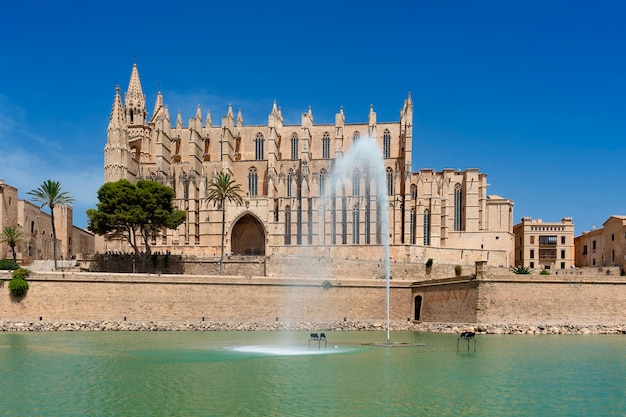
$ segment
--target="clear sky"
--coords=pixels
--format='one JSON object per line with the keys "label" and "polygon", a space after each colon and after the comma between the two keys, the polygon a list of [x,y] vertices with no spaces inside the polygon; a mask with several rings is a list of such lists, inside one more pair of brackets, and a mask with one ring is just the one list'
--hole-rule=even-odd
{"label": "clear sky", "polygon": [[20,189],[20,199],[48,178],[59,181],[77,200],[74,210],[76,225],[86,227],[85,209],[96,206],[96,191],[103,182],[103,148],[116,84],[126,91],[135,56],[150,112],[159,86],[173,118],[181,111],[185,125],[200,103],[203,115],[210,108],[214,123],[220,123],[229,103],[242,110],[245,124],[265,124],[274,98],[281,107],[286,123],[299,123],[300,115],[311,105],[315,123],[334,123],[334,115],[343,105],[347,123],[366,122],[371,103],[379,121],[397,121],[404,100],[411,91],[414,106],[413,169],[476,168],[488,175],[489,193],[513,199],[515,224],[525,215],[551,222],[573,216],[577,234],[601,225],[612,214],[626,214],[626,183],[624,178],[626,94],[626,1],[389,1],[299,1],[165,2],[153,1],[63,2],[7,2],[0,13],[0,156],[0,178]]}

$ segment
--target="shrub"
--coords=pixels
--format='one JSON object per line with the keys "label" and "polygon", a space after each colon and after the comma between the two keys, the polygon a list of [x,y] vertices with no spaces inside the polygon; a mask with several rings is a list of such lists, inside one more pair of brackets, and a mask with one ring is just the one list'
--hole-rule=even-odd
{"label": "shrub", "polygon": [[462,272],[462,266],[460,265],[456,265],[454,269],[455,271],[455,275],[458,276],[456,277],[461,276]]}
{"label": "shrub", "polygon": [[13,295],[17,297],[21,297],[25,295],[29,288],[28,282],[22,278],[18,277],[10,280],[9,285],[9,289]]}
{"label": "shrub", "polygon": [[324,280],[322,283],[322,287],[326,290],[330,289],[333,286],[331,282],[327,280]]}
{"label": "shrub", "polygon": [[540,271],[540,275],[550,275],[550,272],[546,271],[548,270],[542,269],[544,270]]}
{"label": "shrub", "polygon": [[20,278],[25,280],[29,275],[32,272],[28,269],[24,268],[17,268],[12,272],[12,276],[15,280],[15,278]]}
{"label": "shrub", "polygon": [[15,270],[19,268],[18,264],[14,261],[11,259],[0,259],[0,270]]}
{"label": "shrub", "polygon": [[532,268],[521,265],[518,266],[510,268],[512,272],[516,274],[531,274],[533,270]]}
{"label": "shrub", "polygon": [[428,268],[432,267],[433,263],[434,262],[432,258],[429,258],[426,262],[425,264],[427,268]]}

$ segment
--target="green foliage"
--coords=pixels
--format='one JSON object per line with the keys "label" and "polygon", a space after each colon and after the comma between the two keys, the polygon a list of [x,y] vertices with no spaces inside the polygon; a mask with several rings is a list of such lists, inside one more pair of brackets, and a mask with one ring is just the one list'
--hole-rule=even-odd
{"label": "green foliage", "polygon": [[220,269],[220,274],[223,274],[223,268],[225,232],[225,210],[226,202],[230,202],[234,203],[238,206],[243,204],[241,185],[235,183],[235,182],[228,173],[220,172],[208,185],[208,191],[207,202],[213,202],[213,205],[222,211],[222,235],[221,246]]}
{"label": "green foliage", "polygon": [[12,273],[12,278],[18,278],[25,279],[29,276],[31,272],[29,269],[25,268],[16,268]]}
{"label": "green foliage", "polygon": [[427,268],[428,268],[432,267],[434,260],[431,258],[429,258],[426,262],[425,264]]}
{"label": "green foliage", "polygon": [[21,297],[25,295],[29,288],[29,284],[25,279],[21,278],[12,278],[9,283],[9,289],[13,295],[17,297]]}
{"label": "green foliage", "polygon": [[18,264],[13,260],[7,259],[0,259],[0,270],[14,270],[19,268]]}
{"label": "green foliage", "polygon": [[46,207],[50,208],[51,223],[53,239],[53,250],[54,266],[56,271],[57,265],[57,237],[55,224],[54,209],[57,206],[67,206],[72,204],[76,200],[65,191],[61,191],[61,183],[57,181],[53,181],[49,179],[44,181],[40,187],[34,190],[27,192],[27,194],[31,196],[31,200],[41,205],[41,208]]}
{"label": "green foliage", "polygon": [[21,297],[25,295],[29,288],[29,284],[26,280],[31,271],[25,268],[18,268],[12,272],[12,278],[9,283],[9,289],[13,295],[17,297]]}
{"label": "green foliage", "polygon": [[87,209],[88,224],[87,229],[98,235],[124,237],[138,255],[141,250],[141,244],[145,249],[145,256],[142,260],[142,266],[145,266],[145,260],[151,253],[149,242],[151,237],[157,234],[164,228],[174,229],[184,222],[187,213],[173,206],[174,193],[172,189],[157,182],[146,180],[139,180],[133,185],[127,180],[123,179],[116,182],[107,183],[100,187],[97,194],[99,202],[96,209]]}
{"label": "green foliage", "polygon": [[327,280],[324,280],[322,283],[322,287],[326,290],[330,289],[333,286],[331,282]]}
{"label": "green foliage", "polygon": [[454,269],[455,271],[455,275],[458,276],[456,277],[461,276],[462,272],[462,266],[460,265],[456,265]]}
{"label": "green foliage", "polygon": [[17,228],[6,226],[0,235],[0,243],[6,243],[11,249],[14,263],[18,262],[17,261],[16,256],[16,252],[15,248],[19,242],[25,240],[25,238],[20,230]]}
{"label": "green foliage", "polygon": [[540,271],[540,275],[550,275],[550,272],[544,269]]}
{"label": "green foliage", "polygon": [[516,274],[530,274],[534,271],[533,270],[532,268],[521,265],[518,266],[510,268],[512,272]]}

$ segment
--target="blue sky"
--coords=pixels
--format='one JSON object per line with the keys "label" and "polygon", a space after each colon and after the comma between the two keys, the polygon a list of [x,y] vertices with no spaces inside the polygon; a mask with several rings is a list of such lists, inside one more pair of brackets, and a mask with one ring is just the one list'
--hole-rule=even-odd
{"label": "blue sky", "polygon": [[117,83],[125,92],[135,55],[148,107],[151,112],[159,85],[173,117],[180,110],[186,123],[200,103],[204,115],[210,108],[214,122],[218,124],[229,103],[242,108],[245,124],[265,124],[275,98],[287,123],[299,123],[299,115],[311,106],[316,123],[334,123],[334,115],[343,105],[347,122],[365,122],[372,103],[379,121],[396,121],[406,93],[411,92],[414,105],[413,169],[476,168],[488,175],[489,193],[513,199],[516,224],[523,215],[554,222],[571,215],[578,234],[601,224],[612,214],[626,214],[626,189],[622,174],[626,145],[623,122],[626,114],[626,3],[619,1],[400,1],[388,2],[323,0],[314,2],[158,2],[14,2],[4,5],[0,21],[0,153],[3,157],[0,178],[20,189],[20,199],[47,179],[59,180],[76,199],[75,224],[86,227],[85,210],[96,205],[96,192],[103,181],[103,151],[106,141],[106,129]]}

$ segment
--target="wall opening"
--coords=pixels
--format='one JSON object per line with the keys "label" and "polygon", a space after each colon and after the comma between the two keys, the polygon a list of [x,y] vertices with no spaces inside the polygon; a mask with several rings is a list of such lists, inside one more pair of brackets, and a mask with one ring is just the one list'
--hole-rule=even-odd
{"label": "wall opening", "polygon": [[421,314],[421,309],[423,297],[419,295],[415,297],[414,302],[414,320],[419,322]]}
{"label": "wall opening", "polygon": [[261,256],[265,256],[265,233],[263,225],[255,217],[250,214],[246,214],[237,221],[232,230],[231,246],[231,250],[234,255]]}

